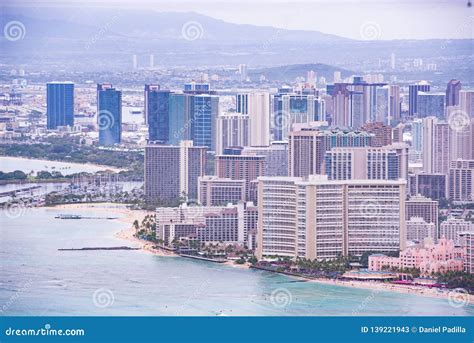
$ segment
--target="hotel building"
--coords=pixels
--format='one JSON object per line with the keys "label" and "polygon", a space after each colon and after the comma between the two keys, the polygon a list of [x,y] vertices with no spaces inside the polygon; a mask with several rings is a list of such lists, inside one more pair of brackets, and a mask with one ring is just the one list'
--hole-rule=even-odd
{"label": "hotel building", "polygon": [[265,166],[265,156],[242,155],[240,149],[235,149],[235,154],[225,154],[216,156],[215,161],[216,175],[220,178],[229,178],[233,180],[245,180],[246,199],[250,199],[250,182],[257,179],[260,176],[264,176]]}
{"label": "hotel building", "polygon": [[419,217],[411,217],[410,220],[407,220],[406,223],[407,241],[417,242],[419,243],[423,242],[425,238],[429,238],[436,242],[437,240],[437,233],[436,228],[434,223],[427,223],[423,218]]}
{"label": "hotel building", "polygon": [[364,179],[397,180],[400,178],[408,180],[408,146],[401,144],[400,146],[372,147],[361,147],[333,148],[325,153],[325,170],[326,174],[330,180]]}
{"label": "hotel building", "polygon": [[144,183],[145,197],[148,202],[158,201],[162,201],[170,203],[178,203],[180,198],[184,196],[188,199],[197,199],[198,195],[198,178],[204,175],[206,159],[206,147],[201,147],[193,146],[193,141],[181,141],[180,146],[158,145],[147,145],[145,148],[145,170]]}
{"label": "hotel building", "polygon": [[219,178],[216,176],[203,176],[198,178],[198,195],[199,203],[203,206],[224,206],[230,203],[236,204],[245,201],[246,195],[245,180],[233,180],[229,178]]}
{"label": "hotel building", "polygon": [[285,256],[293,258],[321,259],[352,255],[360,256],[367,251],[397,251],[405,246],[406,233],[404,216],[405,208],[405,181],[359,180],[332,181],[321,175],[311,175],[308,181],[294,177],[259,177],[258,202],[258,236],[257,257],[261,259],[273,256]]}
{"label": "hotel building", "polygon": [[456,246],[460,246],[461,242],[459,234],[463,232],[474,231],[474,224],[468,221],[466,221],[460,218],[449,217],[446,221],[441,222],[440,227],[440,232],[439,236],[442,238],[446,238],[452,240]]}
{"label": "hotel building", "polygon": [[420,217],[424,219],[428,223],[434,223],[436,228],[438,227],[438,217],[439,211],[438,207],[438,202],[420,195],[416,195],[409,198],[406,202],[406,220],[409,220],[413,217]]}
{"label": "hotel building", "polygon": [[452,201],[459,202],[470,202],[474,201],[474,160],[457,160],[455,161],[451,161],[449,171],[449,196]]}

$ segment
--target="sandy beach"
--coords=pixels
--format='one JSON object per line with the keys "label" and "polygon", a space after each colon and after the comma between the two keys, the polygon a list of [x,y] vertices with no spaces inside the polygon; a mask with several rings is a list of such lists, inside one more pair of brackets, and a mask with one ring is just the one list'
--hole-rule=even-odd
{"label": "sandy beach", "polygon": [[139,239],[134,236],[135,231],[132,225],[135,220],[141,222],[146,215],[153,215],[154,212],[139,210],[133,210],[126,208],[123,204],[107,203],[85,203],[81,204],[75,204],[57,205],[55,208],[79,211],[92,210],[110,215],[116,214],[121,216],[115,220],[122,222],[128,223],[129,227],[116,233],[116,237],[127,241],[133,243],[133,246],[139,248],[143,251],[160,256],[179,256],[172,252],[162,249],[157,249],[153,248],[154,244],[153,243],[144,241]]}
{"label": "sandy beach", "polygon": [[[71,204],[54,206],[55,208],[72,209],[79,211],[84,210],[92,210],[109,214],[118,214],[122,216],[116,220],[130,224],[128,228],[116,233],[116,237],[132,243],[135,247],[139,247],[142,251],[160,256],[180,256],[172,252],[162,249],[153,248],[153,243],[144,241],[134,237],[134,229],[132,225],[135,220],[141,221],[146,215],[154,214],[154,212],[139,210],[133,210],[127,209],[124,205],[111,203],[90,203],[86,204]],[[456,303],[461,301],[465,303],[474,304],[474,296],[462,293],[457,296],[453,291],[419,286],[409,286],[367,281],[354,281],[322,279],[312,279],[294,276],[289,276],[298,279],[317,283],[372,290],[373,293],[384,291],[389,291],[437,298],[448,299]],[[249,269],[250,263],[241,264],[237,264],[232,261],[228,261],[222,264],[230,267],[242,269]]]}

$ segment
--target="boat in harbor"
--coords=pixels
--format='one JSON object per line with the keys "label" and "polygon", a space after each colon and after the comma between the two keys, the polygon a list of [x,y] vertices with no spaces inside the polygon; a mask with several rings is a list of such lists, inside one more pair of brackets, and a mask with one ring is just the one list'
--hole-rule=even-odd
{"label": "boat in harbor", "polygon": [[54,217],[57,219],[81,219],[82,217],[81,215],[67,214],[60,214]]}

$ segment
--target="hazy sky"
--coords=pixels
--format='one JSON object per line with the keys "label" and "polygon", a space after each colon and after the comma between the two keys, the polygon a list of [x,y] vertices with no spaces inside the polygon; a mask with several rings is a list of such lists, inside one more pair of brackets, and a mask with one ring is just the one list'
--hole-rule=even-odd
{"label": "hazy sky", "polygon": [[380,39],[468,38],[474,38],[474,7],[467,7],[469,0],[404,0],[400,1],[388,0],[364,0],[360,1],[348,0],[225,0],[131,0],[127,1],[121,0],[103,1],[91,0],[71,0],[67,1],[43,0],[5,0],[10,5],[28,5],[37,7],[86,5],[96,7],[122,7],[154,9],[160,11],[193,11],[230,22],[294,29],[314,30],[356,39],[363,39],[361,32],[368,25],[376,28]]}

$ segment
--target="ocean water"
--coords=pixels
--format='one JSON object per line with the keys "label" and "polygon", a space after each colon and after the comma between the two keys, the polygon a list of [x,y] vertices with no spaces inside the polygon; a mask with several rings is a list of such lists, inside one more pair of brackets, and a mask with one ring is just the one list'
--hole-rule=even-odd
{"label": "ocean water", "polygon": [[474,306],[451,306],[448,300],[424,297],[406,294],[367,290],[299,281],[289,277],[262,271],[235,268],[214,263],[193,260],[177,257],[160,257],[141,251],[58,251],[59,248],[72,248],[133,245],[127,241],[115,237],[114,234],[129,225],[116,220],[95,219],[63,220],[53,218],[60,213],[67,213],[104,217],[104,212],[91,212],[45,208],[37,208],[13,213],[0,210],[0,310],[2,315],[162,315],[202,315],[206,316],[227,315],[261,315],[296,316],[319,315],[327,316],[340,315],[474,315]]}

